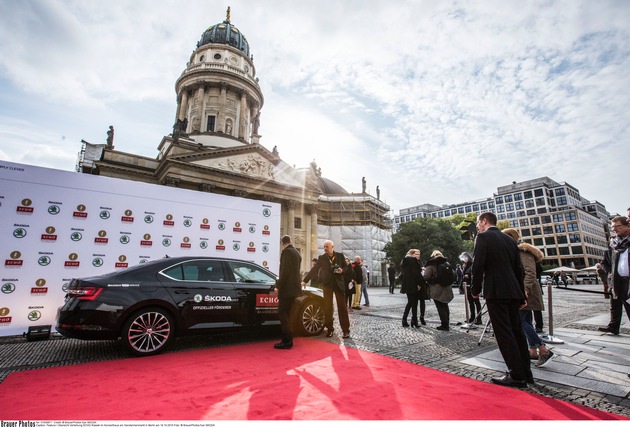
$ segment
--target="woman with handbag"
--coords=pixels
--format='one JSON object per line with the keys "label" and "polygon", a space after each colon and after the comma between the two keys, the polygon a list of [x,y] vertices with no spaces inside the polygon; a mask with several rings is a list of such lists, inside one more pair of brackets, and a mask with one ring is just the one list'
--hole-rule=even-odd
{"label": "woman with handbag", "polygon": [[439,250],[433,250],[431,257],[425,264],[424,277],[429,285],[429,297],[434,300],[437,309],[441,324],[435,329],[443,331],[449,331],[450,313],[448,304],[454,297],[451,285],[452,279],[445,284],[441,284],[439,280],[439,271],[440,265],[448,261]]}

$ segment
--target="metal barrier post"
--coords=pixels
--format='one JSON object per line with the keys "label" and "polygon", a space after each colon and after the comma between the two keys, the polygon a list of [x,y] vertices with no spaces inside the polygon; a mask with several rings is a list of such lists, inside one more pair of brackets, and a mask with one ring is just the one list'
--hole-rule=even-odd
{"label": "metal barrier post", "polygon": [[564,341],[553,336],[553,326],[552,291],[552,284],[548,281],[547,285],[548,291],[548,303],[547,307],[548,311],[548,334],[541,336],[541,340],[546,343],[559,344],[563,344]]}

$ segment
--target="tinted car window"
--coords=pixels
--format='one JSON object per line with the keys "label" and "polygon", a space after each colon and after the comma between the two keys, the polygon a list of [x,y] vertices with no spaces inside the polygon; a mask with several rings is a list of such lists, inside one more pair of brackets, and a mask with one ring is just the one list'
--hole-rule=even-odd
{"label": "tinted car window", "polygon": [[234,276],[233,281],[237,282],[254,283],[266,283],[273,284],[276,280],[275,276],[271,273],[255,265],[243,263],[236,261],[229,261],[228,264],[231,272]]}
{"label": "tinted car window", "polygon": [[164,270],[161,273],[175,280],[190,281],[225,281],[225,280],[220,261],[196,260],[195,261],[185,262]]}

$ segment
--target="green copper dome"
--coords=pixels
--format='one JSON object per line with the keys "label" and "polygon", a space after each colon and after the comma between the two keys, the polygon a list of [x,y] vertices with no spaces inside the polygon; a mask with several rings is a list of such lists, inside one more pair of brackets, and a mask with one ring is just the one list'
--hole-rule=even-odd
{"label": "green copper dome", "polygon": [[245,37],[230,21],[230,9],[228,8],[226,20],[221,23],[209,27],[202,35],[200,40],[197,44],[197,48],[207,44],[225,44],[236,48],[243,52],[248,57],[250,56],[249,49],[249,45]]}

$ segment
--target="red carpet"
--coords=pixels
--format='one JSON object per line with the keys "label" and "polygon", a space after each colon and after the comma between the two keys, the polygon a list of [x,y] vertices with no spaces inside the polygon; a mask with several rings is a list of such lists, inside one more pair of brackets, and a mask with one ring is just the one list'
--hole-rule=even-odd
{"label": "red carpet", "polygon": [[603,420],[626,419],[619,416],[517,390],[465,378],[371,353],[310,339],[298,339],[292,351],[273,350],[271,342],[166,354],[153,357],[128,359],[12,373],[0,386],[0,419],[7,420],[422,420]]}

